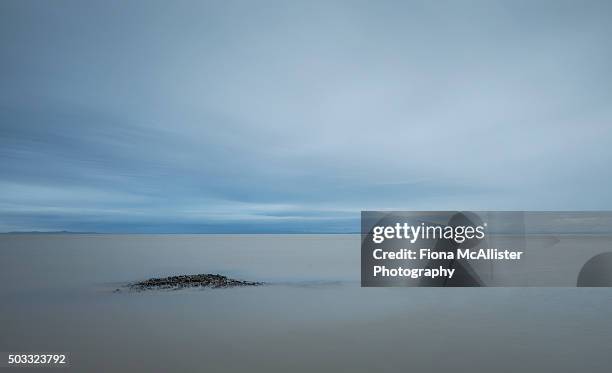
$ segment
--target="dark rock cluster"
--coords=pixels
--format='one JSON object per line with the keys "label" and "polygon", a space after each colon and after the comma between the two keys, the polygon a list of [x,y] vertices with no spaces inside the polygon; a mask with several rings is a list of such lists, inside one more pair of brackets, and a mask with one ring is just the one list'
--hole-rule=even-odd
{"label": "dark rock cluster", "polygon": [[232,279],[218,274],[198,274],[194,275],[187,275],[173,276],[162,278],[153,278],[139,282],[133,283],[128,285],[129,289],[138,291],[149,290],[173,290],[198,287],[207,288],[223,288],[249,286],[258,286],[264,284],[261,282],[255,282]]}

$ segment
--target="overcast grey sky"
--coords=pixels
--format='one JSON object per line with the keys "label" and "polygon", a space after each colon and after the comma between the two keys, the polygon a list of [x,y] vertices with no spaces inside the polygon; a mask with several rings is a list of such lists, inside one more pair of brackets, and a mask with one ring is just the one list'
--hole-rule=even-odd
{"label": "overcast grey sky", "polygon": [[357,231],[360,209],[448,210],[453,209],[518,209],[539,210],[612,209],[612,1],[598,1],[22,1],[0,1],[0,230],[65,230],[112,232],[268,232]]}

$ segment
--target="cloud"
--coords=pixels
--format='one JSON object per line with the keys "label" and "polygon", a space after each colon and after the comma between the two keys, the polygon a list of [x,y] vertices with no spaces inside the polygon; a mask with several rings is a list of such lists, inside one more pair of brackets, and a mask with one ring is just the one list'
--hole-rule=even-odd
{"label": "cloud", "polygon": [[361,209],[609,209],[612,205],[609,193],[612,131],[610,105],[610,3],[593,1],[580,6],[572,2],[477,2],[473,3],[383,2],[114,2],[86,5],[70,1],[52,5],[7,1],[0,5],[3,57],[0,68],[4,84],[0,88],[0,212],[5,230],[60,229],[107,231],[355,231]]}

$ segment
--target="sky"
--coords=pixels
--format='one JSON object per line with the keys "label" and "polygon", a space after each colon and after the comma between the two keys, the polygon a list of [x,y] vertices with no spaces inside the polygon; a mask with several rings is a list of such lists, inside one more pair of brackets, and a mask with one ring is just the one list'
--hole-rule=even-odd
{"label": "sky", "polygon": [[270,233],[358,232],[360,210],[612,210],[612,2],[604,1],[66,1],[3,0],[0,11],[0,232],[61,230],[130,233]]}

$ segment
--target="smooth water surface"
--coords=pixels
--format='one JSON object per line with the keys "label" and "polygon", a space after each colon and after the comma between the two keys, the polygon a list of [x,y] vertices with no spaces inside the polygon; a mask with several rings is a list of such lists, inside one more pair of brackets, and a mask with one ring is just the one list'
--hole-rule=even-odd
{"label": "smooth water surface", "polygon": [[[359,288],[360,249],[357,235],[0,235],[0,351],[70,352],[71,370],[83,372],[133,371],[150,372],[186,371],[225,372],[442,372],[519,372],[609,372],[612,361],[612,289],[540,288]],[[150,277],[212,272],[241,279],[270,282],[269,286],[222,289],[112,293],[114,289],[128,282]],[[607,241],[595,237],[590,251],[602,251]],[[593,253],[577,250],[586,259]],[[571,236],[560,240],[572,245]],[[552,269],[563,263],[552,262]]]}

